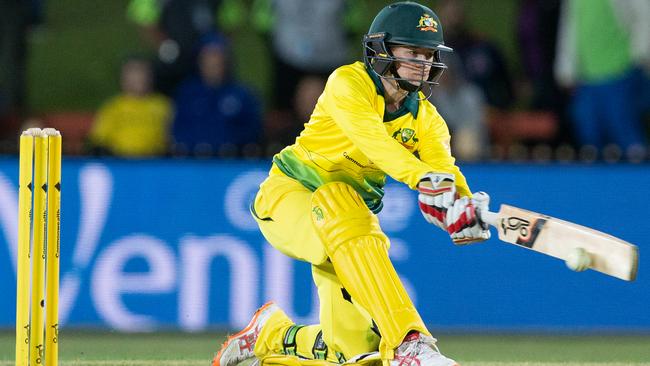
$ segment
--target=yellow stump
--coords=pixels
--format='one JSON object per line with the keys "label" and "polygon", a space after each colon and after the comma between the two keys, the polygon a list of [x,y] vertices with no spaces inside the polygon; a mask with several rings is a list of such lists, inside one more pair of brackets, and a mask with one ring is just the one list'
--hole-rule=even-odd
{"label": "yellow stump", "polygon": [[61,154],[62,138],[59,132],[53,129],[45,129],[49,143],[48,169],[47,212],[47,246],[46,269],[46,300],[45,343],[45,366],[58,366],[58,314],[60,235],[60,215],[61,193]]}
{"label": "yellow stump", "polygon": [[43,365],[44,347],[44,281],[45,268],[46,210],[47,174],[47,136],[42,132],[35,136],[34,161],[34,191],[33,195],[34,203],[32,236],[33,240],[32,253],[31,318],[30,325],[30,366]]}
{"label": "yellow stump", "polygon": [[32,179],[34,139],[31,130],[23,133],[20,138],[19,176],[18,227],[17,266],[16,334],[16,366],[27,366],[29,357],[29,306],[30,284],[30,238],[32,191]]}
{"label": "yellow stump", "polygon": [[33,128],[23,132],[20,139],[19,180],[19,208],[17,258],[16,345],[16,366],[58,366],[58,312],[60,236],[61,168],[61,152],[62,140],[60,132],[50,128],[45,129]]}

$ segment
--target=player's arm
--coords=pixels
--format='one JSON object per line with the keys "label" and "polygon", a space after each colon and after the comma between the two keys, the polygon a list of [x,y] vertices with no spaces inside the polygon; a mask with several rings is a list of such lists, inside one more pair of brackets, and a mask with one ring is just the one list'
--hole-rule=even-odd
{"label": "player's arm", "polygon": [[419,155],[421,160],[431,167],[431,170],[437,172],[444,172],[453,175],[456,189],[460,197],[467,196],[471,198],[472,194],[465,177],[455,163],[455,158],[451,155],[450,143],[451,139],[448,127],[440,115],[436,113],[428,128],[420,130],[421,136],[420,140]]}
{"label": "player's arm", "polygon": [[480,210],[489,210],[489,196],[483,192],[476,193],[473,197],[464,176],[456,165],[450,149],[450,137],[448,129],[442,117],[437,114],[430,126],[421,133],[420,157],[425,162],[435,171],[450,172],[445,174],[428,174],[423,177],[418,185],[418,201],[421,212],[427,221],[447,231],[455,244],[466,244],[486,240],[491,236],[488,227],[479,220],[478,215]]}
{"label": "player's arm", "polygon": [[349,70],[339,68],[329,79],[323,95],[325,108],[345,135],[380,169],[393,178],[406,184],[413,189],[415,189],[421,177],[431,170],[430,166],[418,159],[388,134],[381,117],[374,107],[374,85],[364,82],[360,76]]}

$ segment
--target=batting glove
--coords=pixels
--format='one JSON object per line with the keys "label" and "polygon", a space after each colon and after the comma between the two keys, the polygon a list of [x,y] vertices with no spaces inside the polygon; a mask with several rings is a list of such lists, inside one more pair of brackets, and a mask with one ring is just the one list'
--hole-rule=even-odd
{"label": "batting glove", "polygon": [[490,238],[490,233],[488,225],[482,222],[478,216],[480,211],[489,209],[489,195],[484,192],[478,192],[473,195],[473,198],[463,197],[455,201],[453,205],[448,209],[445,221],[449,233],[454,244],[461,245],[484,241]]}
{"label": "batting glove", "polygon": [[452,205],[456,197],[455,177],[451,174],[441,173],[427,173],[420,181],[417,188],[419,193],[418,200],[419,207],[426,221],[439,227],[444,230],[448,230],[445,221],[447,215],[447,211]]}

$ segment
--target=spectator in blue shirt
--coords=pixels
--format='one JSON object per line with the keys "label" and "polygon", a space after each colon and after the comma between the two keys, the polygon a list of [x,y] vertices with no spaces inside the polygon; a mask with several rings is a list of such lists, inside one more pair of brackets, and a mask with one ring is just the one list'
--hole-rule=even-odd
{"label": "spectator in blue shirt", "polygon": [[179,155],[234,157],[232,156],[251,155],[251,151],[260,151],[257,145],[261,132],[260,101],[246,87],[235,81],[231,75],[230,54],[227,40],[219,33],[209,33],[202,37],[198,49],[198,74],[187,79],[180,85],[175,95],[176,113],[172,126],[173,154]]}

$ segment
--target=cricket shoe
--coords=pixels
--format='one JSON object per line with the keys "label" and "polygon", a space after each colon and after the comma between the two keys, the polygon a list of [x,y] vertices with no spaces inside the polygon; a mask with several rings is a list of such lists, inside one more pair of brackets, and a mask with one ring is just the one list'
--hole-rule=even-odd
{"label": "cricket shoe", "polygon": [[455,361],[442,355],[435,344],[436,339],[430,336],[424,335],[418,332],[413,332],[406,337],[401,345],[395,350],[394,359],[390,361],[390,366],[460,366]]}
{"label": "cricket shoe", "polygon": [[233,366],[251,358],[255,357],[254,348],[260,332],[263,327],[272,314],[281,309],[273,302],[268,302],[257,310],[249,324],[242,330],[238,333],[228,337],[212,361],[212,366]]}

